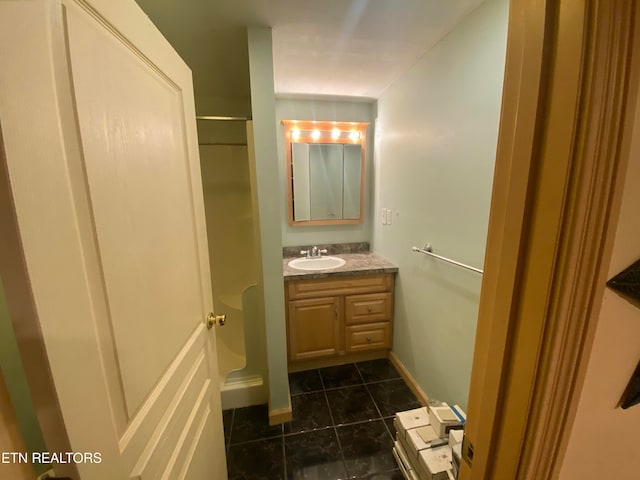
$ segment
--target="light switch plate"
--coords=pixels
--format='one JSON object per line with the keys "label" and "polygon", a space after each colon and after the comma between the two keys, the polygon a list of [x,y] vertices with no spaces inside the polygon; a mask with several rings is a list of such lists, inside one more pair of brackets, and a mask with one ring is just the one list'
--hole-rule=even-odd
{"label": "light switch plate", "polygon": [[386,223],[387,225],[391,225],[392,224],[392,220],[393,212],[391,209],[387,209],[386,214]]}

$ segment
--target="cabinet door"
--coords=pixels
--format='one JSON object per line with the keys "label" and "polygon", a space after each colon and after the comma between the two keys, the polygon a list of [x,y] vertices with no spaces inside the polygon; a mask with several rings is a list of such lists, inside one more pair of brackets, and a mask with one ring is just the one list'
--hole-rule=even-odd
{"label": "cabinet door", "polygon": [[289,302],[289,320],[288,324],[289,332],[289,358],[293,361],[335,355],[339,353],[340,347],[340,312],[339,297],[325,297],[323,298],[298,300]]}

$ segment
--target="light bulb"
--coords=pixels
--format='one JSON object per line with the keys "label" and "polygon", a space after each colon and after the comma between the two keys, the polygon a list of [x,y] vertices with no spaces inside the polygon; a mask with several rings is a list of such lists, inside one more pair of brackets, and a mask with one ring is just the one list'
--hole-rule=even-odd
{"label": "light bulb", "polygon": [[316,129],[312,131],[312,139],[314,140],[318,140],[320,137],[320,131]]}
{"label": "light bulb", "polygon": [[298,140],[300,137],[300,130],[296,128],[291,131],[292,137],[294,140]]}
{"label": "light bulb", "polygon": [[356,131],[352,131],[354,132],[351,132],[350,137],[353,141],[356,141],[360,139],[360,132]]}
{"label": "light bulb", "polygon": [[339,129],[337,128],[333,128],[332,133],[332,138],[335,140],[339,138],[341,133]]}

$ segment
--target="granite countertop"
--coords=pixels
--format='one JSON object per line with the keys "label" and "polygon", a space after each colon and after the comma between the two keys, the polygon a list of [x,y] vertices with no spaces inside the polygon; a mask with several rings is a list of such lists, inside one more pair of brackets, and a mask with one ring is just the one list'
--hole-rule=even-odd
{"label": "granite countertop", "polygon": [[299,255],[294,257],[287,257],[283,259],[283,272],[285,281],[301,279],[311,279],[331,277],[381,273],[391,273],[398,272],[398,267],[387,260],[373,253],[366,252],[364,253],[338,253],[330,255],[336,257],[343,258],[346,262],[343,266],[326,270],[316,271],[299,270],[288,266],[288,262],[295,258],[303,258]]}

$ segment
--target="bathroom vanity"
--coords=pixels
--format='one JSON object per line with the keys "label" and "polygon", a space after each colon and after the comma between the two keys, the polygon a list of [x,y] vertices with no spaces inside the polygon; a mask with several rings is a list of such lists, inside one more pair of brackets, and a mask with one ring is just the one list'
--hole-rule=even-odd
{"label": "bathroom vanity", "polygon": [[371,357],[386,357],[391,346],[393,327],[393,302],[395,273],[398,267],[372,253],[337,254],[334,256],[345,260],[345,264],[333,269],[318,271],[300,271],[289,266],[290,258],[285,259],[283,268],[284,272],[287,330],[288,358],[291,365],[315,359],[327,359],[327,364],[349,361],[349,357],[359,358],[358,354],[369,353]]}

